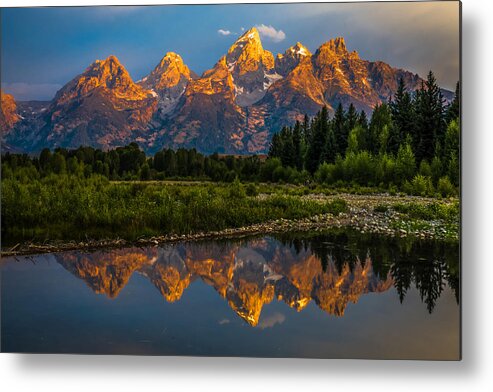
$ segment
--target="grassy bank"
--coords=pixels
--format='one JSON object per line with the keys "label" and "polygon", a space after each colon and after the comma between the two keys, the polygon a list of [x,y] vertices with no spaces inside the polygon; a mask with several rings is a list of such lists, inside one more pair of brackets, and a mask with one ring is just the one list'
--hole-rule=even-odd
{"label": "grassy bank", "polygon": [[332,227],[351,227],[363,232],[395,236],[404,236],[457,241],[459,237],[459,204],[457,199],[441,199],[402,195],[378,194],[371,188],[358,188],[359,192],[341,193],[333,188],[285,185],[228,183],[160,182],[111,182],[101,176],[93,176],[87,179],[63,175],[53,175],[37,180],[24,181],[8,179],[2,180],[2,243],[5,250],[18,243],[41,244],[58,240],[86,244],[105,239],[124,239],[128,241],[156,238],[160,241],[203,238],[275,232],[316,230]]}
{"label": "grassy bank", "polygon": [[335,200],[325,204],[278,192],[266,198],[256,197],[259,188],[252,184],[246,186],[236,182],[229,184],[194,184],[130,183],[112,183],[103,177],[95,176],[88,179],[56,175],[27,182],[7,179],[2,181],[2,237],[7,243],[20,240],[68,239],[103,238],[114,238],[119,237],[128,239],[161,234],[185,234],[235,228],[277,219],[300,219],[319,214],[344,212],[347,208],[345,201]]}

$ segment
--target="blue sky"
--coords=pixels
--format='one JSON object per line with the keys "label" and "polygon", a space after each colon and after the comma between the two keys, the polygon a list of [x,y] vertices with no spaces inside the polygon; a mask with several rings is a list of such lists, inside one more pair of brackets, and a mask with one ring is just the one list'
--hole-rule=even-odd
{"label": "blue sky", "polygon": [[[274,34],[262,34],[262,41],[265,48],[277,54],[299,41],[313,51],[324,42],[337,36],[344,36],[349,50],[357,50],[362,58],[370,60],[383,60],[394,66],[405,68],[424,76],[429,69],[433,69],[442,87],[453,89],[459,75],[459,21],[458,2],[441,2],[419,3],[405,3],[225,5],[189,6],[6,8],[1,9],[2,26],[1,69],[2,88],[20,100],[35,99],[51,99],[60,87],[82,71],[96,59],[102,59],[112,54],[117,56],[136,81],[148,74],[168,50],[179,53],[190,68],[199,74],[214,65],[245,28],[262,25],[269,26]],[[229,31],[229,35],[220,34],[218,30]]]}

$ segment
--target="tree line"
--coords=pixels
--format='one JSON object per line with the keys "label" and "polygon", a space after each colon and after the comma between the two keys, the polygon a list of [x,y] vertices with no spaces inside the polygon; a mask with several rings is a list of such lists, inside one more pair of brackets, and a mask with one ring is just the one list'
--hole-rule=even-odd
{"label": "tree line", "polygon": [[236,178],[242,181],[281,182],[301,184],[315,180],[329,186],[366,186],[425,195],[441,194],[445,196],[456,194],[459,183],[459,148],[460,138],[459,115],[459,83],[452,102],[447,106],[431,71],[427,79],[416,92],[409,92],[401,78],[395,97],[387,102],[376,106],[369,119],[364,111],[358,112],[351,103],[346,111],[340,103],[331,119],[325,106],[312,120],[306,115],[303,122],[297,122],[293,127],[285,127],[273,135],[267,160],[260,156],[204,155],[193,149],[164,149],[151,156],[146,156],[136,143],[106,151],[89,147],[80,147],[76,149],[57,148],[53,151],[44,148],[38,156],[6,153],[2,158],[2,178],[34,179],[51,175],[68,174],[87,179],[94,174],[105,176],[111,180],[207,179],[214,181],[232,182]]}
{"label": "tree line", "polygon": [[260,172],[261,162],[259,156],[224,156],[217,154],[206,156],[193,149],[164,149],[148,158],[135,142],[123,147],[119,147],[113,150],[105,151],[91,147],[81,147],[74,149],[57,148],[53,151],[44,148],[38,157],[25,154],[14,154],[6,153],[2,158],[2,178],[16,177],[39,178],[54,174],[58,175],[67,174],[88,178],[94,174],[102,175],[111,180],[153,180],[176,179],[197,179],[230,182],[234,181],[237,177],[245,181],[256,180]]}
{"label": "tree line", "polygon": [[397,92],[388,102],[376,105],[369,120],[363,110],[359,114],[352,103],[346,111],[340,103],[331,119],[325,106],[311,121],[306,115],[303,122],[298,122],[292,127],[285,127],[278,133],[273,136],[268,157],[279,160],[283,168],[294,168],[299,171],[306,170],[320,182],[328,184],[338,184],[353,183],[364,186],[375,186],[392,187],[419,194],[433,194],[434,192],[452,194],[459,187],[460,175],[459,163],[460,149],[459,103],[461,86],[457,83],[454,99],[447,106],[432,71],[418,90],[414,92],[408,91],[403,80],[400,79]]}

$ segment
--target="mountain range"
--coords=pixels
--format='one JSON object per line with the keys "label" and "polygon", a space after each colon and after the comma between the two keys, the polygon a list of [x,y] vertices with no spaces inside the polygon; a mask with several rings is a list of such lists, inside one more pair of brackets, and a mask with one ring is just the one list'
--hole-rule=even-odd
{"label": "mountain range", "polygon": [[[192,71],[178,54],[169,52],[145,78],[134,82],[128,72],[115,56],[96,61],[59,90],[51,102],[16,102],[11,95],[2,93],[0,124],[3,151],[17,151],[36,152],[46,147],[51,148],[59,147],[74,148],[84,145],[107,149],[135,142],[149,154],[164,148],[194,148],[203,153],[253,154],[267,152],[273,134],[282,127],[303,119],[305,114],[312,116],[325,105],[331,113],[340,102],[346,109],[351,103],[358,109],[370,113],[375,105],[386,101],[395,93],[399,79],[403,78],[408,89],[412,91],[420,87],[422,79],[415,73],[393,67],[381,61],[362,60],[356,51],[349,51],[342,37],[329,40],[312,53],[300,42],[275,56],[263,47],[258,31],[255,27],[242,34],[213,67],[199,76]],[[445,98],[451,98],[452,92],[443,90]]]}
{"label": "mountain range", "polygon": [[308,250],[297,251],[272,239],[254,239],[245,245],[237,244],[191,244],[165,248],[137,248],[87,253],[74,252],[55,255],[56,261],[75,276],[81,279],[97,294],[103,294],[110,298],[116,298],[127,284],[134,273],[139,273],[151,282],[167,302],[179,301],[186,289],[197,279],[212,287],[225,300],[233,311],[251,326],[257,326],[261,317],[262,308],[276,299],[301,312],[313,301],[323,312],[336,316],[343,316],[348,304],[355,303],[365,294],[385,292],[391,288],[394,282],[390,275],[380,276],[374,272],[371,258],[356,261],[352,269],[347,263],[339,270],[332,259],[323,269],[320,258]]}

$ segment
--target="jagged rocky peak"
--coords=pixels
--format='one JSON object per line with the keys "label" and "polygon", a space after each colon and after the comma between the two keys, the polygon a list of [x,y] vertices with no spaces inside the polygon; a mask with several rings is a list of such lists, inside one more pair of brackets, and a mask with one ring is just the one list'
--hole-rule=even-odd
{"label": "jagged rocky peak", "polygon": [[115,55],[110,55],[106,60],[96,60],[86,71],[84,75],[105,84],[107,88],[112,88],[120,86],[127,86],[134,83],[133,82],[128,72]]}
{"label": "jagged rocky peak", "polygon": [[234,66],[239,68],[240,74],[257,70],[259,63],[262,63],[266,69],[271,69],[274,65],[274,59],[272,53],[263,49],[263,48],[257,28],[253,27],[242,35],[229,49],[226,58],[229,67]]}
{"label": "jagged rocky peak", "polygon": [[185,65],[180,55],[174,52],[167,52],[163,58],[161,60],[159,64],[156,68],[162,68],[167,69],[167,68],[175,66],[174,68],[181,69],[183,69],[185,73],[187,68],[188,69]]}
{"label": "jagged rocky peak", "polygon": [[290,47],[286,52],[290,52],[292,56],[297,57],[311,56],[311,53],[304,45],[299,42],[297,42],[294,46]]}
{"label": "jagged rocky peak", "polygon": [[153,92],[145,89],[134,82],[128,72],[115,56],[110,56],[104,60],[96,60],[81,74],[77,76],[60,89],[46,111],[42,114],[44,123],[40,129],[40,133],[37,137],[38,143],[37,148],[60,146],[70,148],[75,148],[81,145],[89,145],[99,148],[110,148],[127,144],[134,139],[135,131],[143,131],[146,127],[156,109],[157,101]]}
{"label": "jagged rocky peak", "polygon": [[152,96],[151,92],[142,88],[134,82],[126,69],[119,61],[116,56],[112,55],[104,60],[97,60],[90,65],[84,72],[65,85],[56,95],[55,101],[58,105],[77,97],[81,97],[96,89],[105,90],[118,99],[133,100],[142,100]]}
{"label": "jagged rocky peak", "polygon": [[181,56],[173,52],[168,52],[160,61],[151,73],[138,82],[140,86],[151,91],[155,95],[159,97],[158,108],[160,115],[165,115],[172,111],[176,106],[180,98],[183,94],[193,74],[190,70],[187,65],[185,65]]}
{"label": "jagged rocky peak", "polygon": [[206,71],[203,74],[200,78],[194,79],[189,83],[185,93],[187,95],[192,95],[197,93],[209,95],[216,94],[222,94],[227,93],[228,97],[230,94],[233,100],[233,93],[235,89],[232,76],[228,69],[226,61],[226,56],[222,56],[218,61],[213,68]]}
{"label": "jagged rocky peak", "polygon": [[138,82],[141,85],[146,88],[158,90],[173,87],[180,83],[183,79],[188,80],[191,78],[191,70],[185,65],[181,56],[173,52],[168,52],[160,61],[159,63],[150,74]]}
{"label": "jagged rocky peak", "polygon": [[328,60],[331,59],[348,58],[355,59],[359,59],[359,55],[357,51],[348,52],[345,41],[343,37],[337,37],[322,44],[316,52],[314,57],[324,58]]}
{"label": "jagged rocky peak", "polygon": [[226,56],[226,61],[228,70],[232,75],[234,80],[236,103],[241,106],[248,106],[260,100],[273,82],[281,77],[274,71],[274,56],[268,51],[263,48],[257,28],[253,27],[242,35],[230,48]]}
{"label": "jagged rocky peak", "polygon": [[337,37],[334,39],[329,40],[326,44],[322,45],[327,47],[327,48],[334,52],[338,54],[345,54],[348,52],[346,46],[345,41],[343,37]]}
{"label": "jagged rocky peak", "polygon": [[277,73],[284,77],[288,74],[299,64],[302,59],[311,57],[311,52],[303,45],[298,41],[294,46],[292,46],[286,50],[283,54],[278,54],[275,61],[275,69]]}
{"label": "jagged rocky peak", "polygon": [[326,42],[314,53],[312,60],[314,68],[314,74],[323,86],[325,100],[334,107],[340,103],[347,108],[351,102],[359,110],[369,111],[376,104],[382,102],[378,94],[372,86],[372,81],[368,74],[368,62],[360,59],[357,52],[349,52],[342,36]]}

